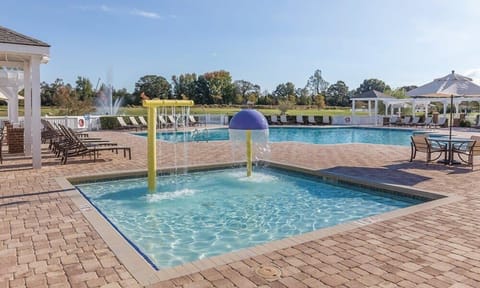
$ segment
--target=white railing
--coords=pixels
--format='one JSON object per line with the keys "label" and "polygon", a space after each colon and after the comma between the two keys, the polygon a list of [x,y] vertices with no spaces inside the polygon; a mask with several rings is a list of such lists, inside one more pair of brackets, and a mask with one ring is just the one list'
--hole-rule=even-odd
{"label": "white railing", "polygon": [[344,116],[332,116],[332,125],[373,125],[377,124],[378,125],[382,125],[383,118],[380,116],[374,117],[376,116],[353,116],[348,115]]}

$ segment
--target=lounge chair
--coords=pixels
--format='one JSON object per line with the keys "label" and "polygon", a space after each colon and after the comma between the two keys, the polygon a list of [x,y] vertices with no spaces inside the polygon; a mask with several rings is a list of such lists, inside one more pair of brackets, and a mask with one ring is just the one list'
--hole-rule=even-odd
{"label": "lounge chair", "polygon": [[60,148],[61,164],[66,164],[69,157],[78,156],[89,155],[93,155],[94,163],[99,156],[99,152],[104,151],[110,151],[118,153],[119,149],[123,151],[124,157],[126,157],[128,152],[129,161],[131,158],[131,148],[126,146],[120,146],[115,143],[110,142],[100,143],[86,143],[80,139],[73,133],[68,133],[68,128],[64,127],[63,131],[66,133],[65,135],[69,141]]}
{"label": "lounge chair", "polygon": [[281,124],[278,119],[278,116],[276,115],[271,115],[271,124],[275,124],[276,125]]}
{"label": "lounge chair", "polygon": [[140,116],[138,117],[141,124],[141,125],[145,125],[143,126],[148,127],[148,123],[144,117],[145,116]]}
{"label": "lounge chair", "polygon": [[461,161],[472,168],[473,170],[473,165],[474,157],[476,156],[480,156],[480,137],[478,136],[471,136],[471,142],[463,142],[459,144],[454,144],[452,147],[452,153],[456,153]]}
{"label": "lounge chair", "polygon": [[296,118],[296,123],[299,124],[303,124],[301,125],[305,124],[304,119],[303,121],[303,116],[301,115],[297,115]]}
{"label": "lounge chair", "polygon": [[171,126],[176,127],[177,127],[177,122],[175,118],[173,118],[175,117],[171,115],[167,115],[167,120],[170,124]]}
{"label": "lounge chair", "polygon": [[397,125],[402,126],[406,126],[410,125],[411,119],[411,117],[410,116],[406,116],[398,123],[397,124]]}
{"label": "lounge chair", "polygon": [[193,115],[189,115],[188,118],[189,122],[191,126],[196,126],[201,124],[195,119],[195,117]]}
{"label": "lounge chair", "polygon": [[325,125],[330,125],[330,117],[328,116],[322,116],[322,124]]}
{"label": "lounge chair", "polygon": [[287,116],[285,115],[280,115],[280,122],[283,124],[289,124],[288,119],[287,121]]}
{"label": "lounge chair", "polygon": [[147,127],[147,125],[142,124],[138,123],[135,117],[133,116],[129,116],[129,119],[132,124],[133,125],[139,127],[139,129],[142,129]]}
{"label": "lounge chair", "polygon": [[124,117],[118,116],[117,119],[121,129],[135,129],[137,132],[140,127],[135,125],[127,124],[123,118]]}
{"label": "lounge chair", "polygon": [[437,123],[432,123],[433,128],[445,127],[447,124],[447,118],[445,117],[441,117],[439,118]]}
{"label": "lounge chair", "polygon": [[170,126],[172,126],[172,124],[166,121],[164,117],[162,115],[158,115],[158,119],[159,127],[161,128],[165,127],[166,128]]}
{"label": "lounge chair", "polygon": [[426,117],[424,121],[422,122],[417,123],[416,126],[419,126],[430,127],[432,122],[432,117]]}
{"label": "lounge chair", "polygon": [[398,116],[391,116],[389,120],[389,126],[396,125],[398,124],[399,120]]}
{"label": "lounge chair", "polygon": [[416,116],[414,117],[413,117],[411,121],[408,125],[411,126],[417,126],[419,122],[420,118]]}
{"label": "lounge chair", "polygon": [[308,124],[316,125],[317,123],[315,119],[315,116],[311,115],[309,116],[308,117]]}
{"label": "lounge chair", "polygon": [[[412,135],[411,138],[411,156],[409,161],[412,162],[415,158],[417,152],[421,152],[426,154],[426,162],[427,164],[440,158],[443,153],[448,153],[448,148],[446,144],[432,140],[430,140],[424,135]],[[436,153],[439,153],[433,159],[432,156]]]}

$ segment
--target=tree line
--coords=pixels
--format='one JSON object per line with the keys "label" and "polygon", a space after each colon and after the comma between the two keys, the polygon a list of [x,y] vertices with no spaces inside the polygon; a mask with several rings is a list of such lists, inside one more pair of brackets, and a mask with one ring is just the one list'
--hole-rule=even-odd
{"label": "tree line", "polygon": [[[405,92],[415,87],[407,86],[392,90],[384,81],[377,79],[367,79],[357,88],[352,90],[342,81],[331,84],[323,78],[321,70],[317,70],[308,78],[304,87],[296,87],[292,82],[280,83],[273,91],[261,90],[260,85],[246,80],[233,80],[231,74],[223,69],[198,75],[194,73],[188,73],[172,76],[169,82],[165,77],[157,75],[146,75],[140,78],[135,84],[134,92],[130,93],[125,88],[119,89],[113,89],[113,99],[123,97],[126,105],[141,105],[142,100],[140,96],[142,92],[150,98],[192,100],[197,104],[241,105],[246,104],[269,105],[312,105],[322,108],[326,106],[335,106],[346,107],[351,105],[349,99],[354,96],[373,89],[398,98],[405,97]],[[79,76],[74,85],[64,83],[62,79],[57,79],[52,83],[41,82],[41,102],[43,106],[63,106],[67,113],[86,113],[93,107],[94,99],[101,90],[102,86],[94,88],[92,83],[88,78]]]}

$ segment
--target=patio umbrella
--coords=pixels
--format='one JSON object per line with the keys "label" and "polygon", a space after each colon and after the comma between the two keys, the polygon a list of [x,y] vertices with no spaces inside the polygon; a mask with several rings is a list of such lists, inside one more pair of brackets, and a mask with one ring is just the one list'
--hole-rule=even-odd
{"label": "patio umbrella", "polygon": [[472,79],[458,74],[457,75],[453,70],[452,73],[440,78],[434,80],[408,92],[407,95],[416,98],[445,98],[450,97],[450,101],[451,105],[449,119],[449,138],[451,141],[453,115],[452,111],[453,105],[453,98],[456,97],[480,96],[480,86],[474,83]]}

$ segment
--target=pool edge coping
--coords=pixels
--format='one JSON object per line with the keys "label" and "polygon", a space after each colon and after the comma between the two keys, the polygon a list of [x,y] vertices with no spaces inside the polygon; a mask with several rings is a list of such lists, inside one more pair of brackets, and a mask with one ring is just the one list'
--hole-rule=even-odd
{"label": "pool edge coping", "polygon": [[[55,177],[56,181],[66,192],[80,211],[110,248],[118,259],[141,285],[148,285],[174,278],[187,275],[218,266],[227,264],[272,252],[308,242],[369,225],[459,201],[466,198],[458,195],[429,191],[422,189],[414,189],[407,186],[367,181],[357,178],[329,172],[267,161],[261,161],[271,167],[278,168],[306,174],[320,178],[328,183],[342,182],[411,195],[430,199],[430,201],[404,208],[324,228],[278,240],[268,242],[263,244],[242,249],[164,269],[155,270],[134,244],[132,245],[97,209],[72,183],[84,182],[88,180],[117,179],[121,178],[147,176],[147,170],[118,171],[88,175],[77,176]],[[222,163],[218,164],[189,166],[189,171],[198,171],[212,169],[230,168],[234,164],[243,164],[242,163]],[[174,168],[157,169],[157,173],[173,173]]]}

